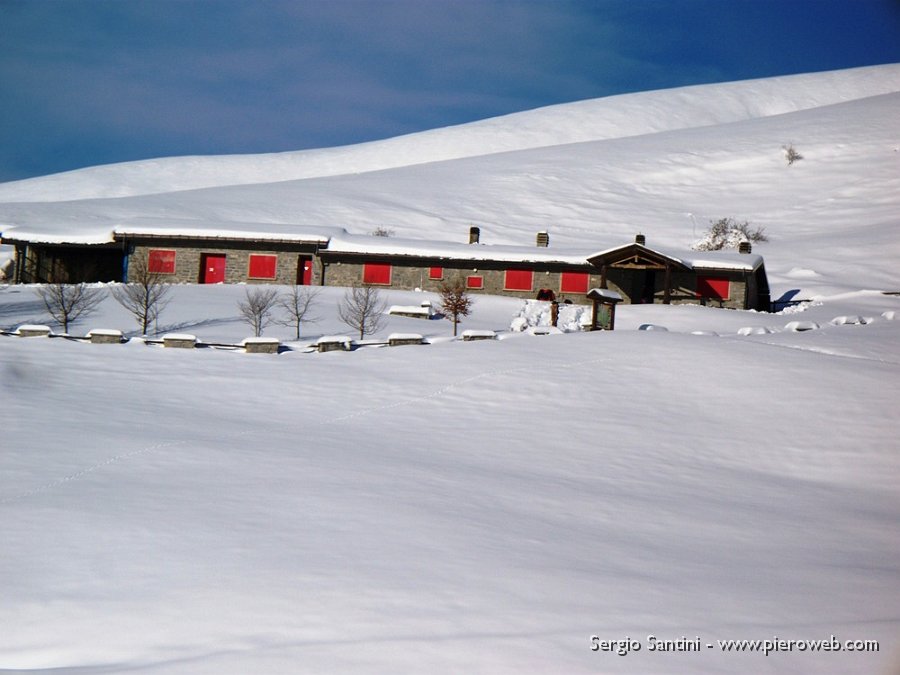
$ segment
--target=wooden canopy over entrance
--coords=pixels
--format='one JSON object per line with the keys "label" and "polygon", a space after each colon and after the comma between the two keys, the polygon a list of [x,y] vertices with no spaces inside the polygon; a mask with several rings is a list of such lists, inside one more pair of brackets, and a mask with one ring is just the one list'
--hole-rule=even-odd
{"label": "wooden canopy over entrance", "polygon": [[588,258],[588,262],[601,270],[601,288],[607,288],[607,273],[610,268],[630,270],[659,270],[664,272],[664,303],[669,304],[671,300],[671,278],[672,270],[688,272],[692,269],[679,260],[648,248],[640,243],[632,243],[615,249],[596,254]]}

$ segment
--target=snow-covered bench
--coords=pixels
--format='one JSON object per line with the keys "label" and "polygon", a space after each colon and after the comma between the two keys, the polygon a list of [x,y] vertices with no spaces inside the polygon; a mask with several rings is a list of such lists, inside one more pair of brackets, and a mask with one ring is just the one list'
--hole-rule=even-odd
{"label": "snow-covered bench", "polygon": [[738,329],[737,334],[741,336],[767,335],[777,332],[771,328],[763,326],[748,326]]}
{"label": "snow-covered bench", "polygon": [[403,316],[412,318],[429,319],[434,315],[433,307],[430,301],[425,301],[417,306],[408,306],[394,305],[389,308],[388,314],[396,316]]}
{"label": "snow-covered bench", "polygon": [[277,338],[263,337],[251,337],[243,340],[241,344],[244,348],[246,353],[260,353],[269,354],[278,353],[281,343]]}
{"label": "snow-covered bench", "polygon": [[316,342],[317,352],[340,351],[351,351],[353,342],[351,338],[347,336],[323,336]]}
{"label": "snow-covered bench", "polygon": [[424,339],[422,335],[411,333],[393,333],[388,336],[388,345],[391,346],[416,345],[420,345],[424,343]]}
{"label": "snow-covered bench", "polygon": [[531,335],[537,336],[552,335],[562,334],[564,332],[557,327],[551,326],[532,326],[526,331]]}
{"label": "snow-covered bench", "polygon": [[820,328],[818,323],[811,321],[801,321],[792,321],[786,324],[784,328],[786,331],[797,332],[803,332],[817,330]]}
{"label": "snow-covered bench", "polygon": [[86,334],[86,336],[92,344],[121,344],[124,340],[122,331],[114,329],[93,329]]}
{"label": "snow-covered bench", "polygon": [[833,318],[830,323],[835,326],[856,325],[865,325],[871,322],[871,319],[856,315],[849,315],[851,316],[844,315]]}
{"label": "snow-covered bench", "polygon": [[462,332],[462,339],[465,341],[488,340],[493,340],[497,337],[495,332],[491,330],[476,330],[470,329]]}
{"label": "snow-covered bench", "polygon": [[184,348],[193,349],[198,341],[196,336],[188,334],[172,333],[163,335],[163,346],[167,348]]}
{"label": "snow-covered bench", "polygon": [[26,324],[19,326],[14,333],[20,337],[48,337],[51,331],[49,326],[43,325]]}

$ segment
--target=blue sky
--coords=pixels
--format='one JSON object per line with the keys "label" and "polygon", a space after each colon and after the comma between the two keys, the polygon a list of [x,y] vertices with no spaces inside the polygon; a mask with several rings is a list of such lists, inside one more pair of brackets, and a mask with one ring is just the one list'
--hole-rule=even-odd
{"label": "blue sky", "polygon": [[900,62],[900,0],[348,0],[0,0],[0,182],[99,164],[172,155],[271,152],[350,144],[492,117],[551,104],[651,89]]}

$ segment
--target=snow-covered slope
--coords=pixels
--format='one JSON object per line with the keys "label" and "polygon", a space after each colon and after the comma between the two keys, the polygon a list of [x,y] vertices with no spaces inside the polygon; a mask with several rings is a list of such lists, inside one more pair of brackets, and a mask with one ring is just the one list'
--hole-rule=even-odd
{"label": "snow-covered slope", "polygon": [[96,167],[0,185],[0,201],[46,201],[125,196],[229,185],[264,183],[357,173],[534,148],[636,136],[773,116],[898,91],[900,87],[900,65],[892,65],[637,93],[548,107],[467,124],[352,146],[306,151],[255,155],[163,158]]}
{"label": "snow-covered slope", "polygon": [[[6,672],[210,674],[283,673],[641,673],[802,674],[887,673],[900,644],[900,476],[895,415],[900,388],[900,320],[900,297],[864,292],[781,316],[692,306],[630,305],[619,308],[616,332],[539,336],[504,333],[495,342],[449,342],[450,323],[392,316],[378,336],[412,331],[437,339],[431,346],[361,349],[352,353],[253,355],[212,349],[178,350],[149,346],[78,344],[65,339],[0,337],[2,424],[0,462],[0,668]],[[242,286],[178,286],[160,318],[160,329],[195,333],[205,340],[236,342],[250,333],[237,314]],[[879,641],[879,652],[820,651],[726,652],[718,640],[774,640]],[[33,287],[0,287],[0,328],[47,319]],[[524,303],[511,298],[480,297],[462,328],[503,330]],[[313,310],[322,321],[304,326],[304,341],[346,330],[334,311],[343,290],[325,287]],[[135,323],[109,298],[98,313],[75,324],[73,335],[100,326],[134,331]],[[650,652],[649,634],[661,640],[702,640],[699,653]],[[591,651],[592,635],[604,640],[635,640],[642,648],[626,655]],[[431,295],[389,291],[388,302],[409,305]],[[821,330],[800,333],[783,330],[794,319],[819,323]],[[853,313],[870,318],[866,325],[831,325],[831,319]],[[286,339],[292,329],[272,325],[265,334]],[[772,333],[740,336],[740,327],[768,328]],[[669,332],[636,330],[647,323],[669,327]]]}

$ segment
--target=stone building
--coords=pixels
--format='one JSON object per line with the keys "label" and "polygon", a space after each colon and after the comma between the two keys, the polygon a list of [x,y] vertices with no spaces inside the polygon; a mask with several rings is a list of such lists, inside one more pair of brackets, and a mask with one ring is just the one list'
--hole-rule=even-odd
{"label": "stone building", "polygon": [[349,234],[341,228],[313,228],[303,233],[254,231],[226,232],[171,227],[156,229],[123,227],[96,241],[66,240],[66,236],[34,238],[13,232],[3,240],[16,248],[15,283],[99,281],[127,281],[132,262],[139,258],[163,279],[176,283],[260,283],[336,286],[371,285],[389,288],[437,291],[445,280],[462,279],[472,294],[494,294],[585,303],[589,288],[609,288],[619,293],[625,303],[698,303],[731,308],[769,310],[769,290],[763,259],[746,245],[740,252],[678,252],[649,247],[642,234],[631,243],[600,251],[550,247],[547,232],[538,233],[534,246],[482,245],[478,228],[470,228],[469,244]]}

